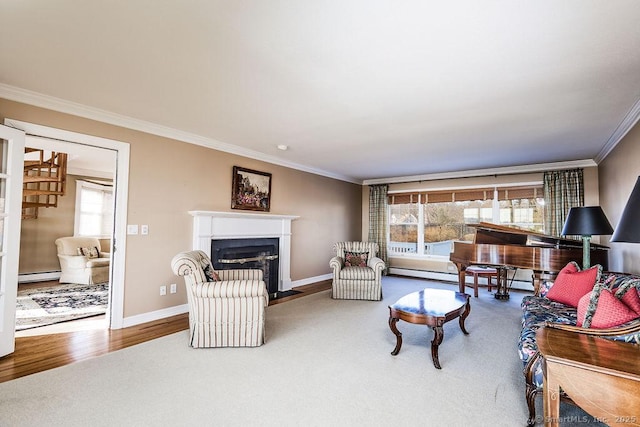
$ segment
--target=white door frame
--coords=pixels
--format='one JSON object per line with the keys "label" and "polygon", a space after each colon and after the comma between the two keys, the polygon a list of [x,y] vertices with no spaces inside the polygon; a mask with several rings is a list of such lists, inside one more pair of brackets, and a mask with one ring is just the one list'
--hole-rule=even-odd
{"label": "white door frame", "polygon": [[97,147],[114,150],[117,154],[114,188],[115,209],[114,214],[114,230],[111,254],[111,296],[109,317],[110,321],[110,329],[123,329],[124,309],[124,278],[125,268],[127,212],[130,145],[124,142],[83,134],[11,119],[5,119],[5,124],[23,131],[28,134]]}
{"label": "white door frame", "polygon": [[8,143],[1,148],[6,168],[0,168],[0,174],[5,184],[3,206],[0,210],[2,225],[0,229],[0,280],[0,357],[15,352],[15,320],[17,289],[18,267],[20,233],[22,185],[23,181],[24,149],[24,133],[20,131],[3,126],[0,127],[0,137]]}

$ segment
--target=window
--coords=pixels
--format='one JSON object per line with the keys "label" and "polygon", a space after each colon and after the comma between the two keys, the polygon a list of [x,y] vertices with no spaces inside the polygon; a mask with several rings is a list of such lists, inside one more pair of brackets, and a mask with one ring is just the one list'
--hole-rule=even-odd
{"label": "window", "polygon": [[88,236],[102,238],[110,238],[113,231],[113,190],[111,186],[81,180],[77,180],[76,189],[75,236]]}
{"label": "window", "polygon": [[501,190],[498,191],[499,208],[499,223],[505,225],[534,231],[540,233],[545,233],[544,218],[544,209],[545,205],[544,201],[542,188],[532,187],[534,188],[516,188]]}
{"label": "window", "polygon": [[391,239],[394,243],[394,251],[401,253],[417,253],[417,246],[419,207],[418,203],[410,203],[408,204],[399,204],[390,206],[389,217],[389,231]]}
{"label": "window", "polygon": [[542,197],[542,187],[515,187],[511,188],[488,188],[469,190],[431,192],[404,194],[390,194],[389,199],[389,229],[388,246],[389,254],[393,256],[410,254],[448,257],[453,247],[453,241],[472,241],[476,229],[471,225],[481,222],[490,222],[544,233],[544,201]]}

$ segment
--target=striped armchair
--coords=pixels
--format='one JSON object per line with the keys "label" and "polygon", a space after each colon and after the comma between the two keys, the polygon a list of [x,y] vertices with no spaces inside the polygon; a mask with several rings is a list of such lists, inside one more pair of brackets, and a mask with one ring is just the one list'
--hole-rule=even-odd
{"label": "striped armchair", "polygon": [[194,348],[205,347],[253,347],[262,345],[265,340],[265,309],[268,304],[268,295],[262,271],[258,269],[214,270],[209,257],[201,250],[178,253],[171,261],[173,271],[176,275],[184,277],[187,292],[189,308],[189,345]]}
{"label": "striped armchair", "polygon": [[384,261],[376,256],[378,251],[378,244],[373,242],[339,242],[334,245],[336,256],[331,259],[329,264],[333,271],[332,298],[339,299],[382,300],[382,289],[381,278],[385,265]]}

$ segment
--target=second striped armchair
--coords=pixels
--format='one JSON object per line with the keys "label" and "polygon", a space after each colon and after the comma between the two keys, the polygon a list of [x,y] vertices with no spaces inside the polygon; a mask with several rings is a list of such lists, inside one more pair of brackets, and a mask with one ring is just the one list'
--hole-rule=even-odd
{"label": "second striped armchair", "polygon": [[332,298],[339,299],[382,300],[382,271],[386,268],[383,260],[376,256],[378,251],[378,244],[374,242],[338,242],[334,246],[337,255],[330,260],[330,266],[333,270]]}
{"label": "second striped armchair", "polygon": [[189,345],[195,348],[202,347],[254,347],[262,345],[265,340],[265,312],[268,305],[268,294],[261,269],[214,270],[210,259],[204,251],[197,250],[178,253],[171,262],[173,271],[176,275],[184,277],[187,293],[189,309]]}

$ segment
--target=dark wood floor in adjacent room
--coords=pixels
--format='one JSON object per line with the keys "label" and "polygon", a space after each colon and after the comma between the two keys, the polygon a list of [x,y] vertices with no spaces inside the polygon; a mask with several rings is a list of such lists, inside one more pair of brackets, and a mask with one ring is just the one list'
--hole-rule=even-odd
{"label": "dark wood floor in adjacent room", "polygon": [[[94,330],[85,330],[54,334],[20,337],[16,338],[16,347],[15,352],[0,359],[0,383],[24,376],[69,364],[101,355],[188,329],[188,314],[182,314],[164,319],[117,330],[100,329]],[[282,303],[331,288],[331,281],[327,281],[294,288],[302,293],[270,301],[270,305]]]}

